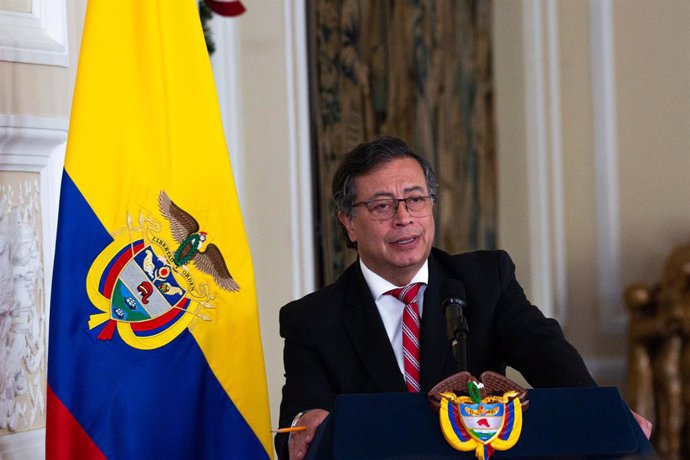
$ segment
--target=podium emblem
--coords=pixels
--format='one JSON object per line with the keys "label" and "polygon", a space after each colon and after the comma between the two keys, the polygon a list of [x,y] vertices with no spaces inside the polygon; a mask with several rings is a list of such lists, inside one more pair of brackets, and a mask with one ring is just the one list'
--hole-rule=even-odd
{"label": "podium emblem", "polygon": [[[514,446],[518,440],[522,430],[522,409],[521,402],[516,391],[505,392],[502,396],[492,395],[480,399],[478,388],[469,388],[469,396],[458,396],[452,392],[441,393],[441,404],[439,412],[440,422],[443,434],[447,442],[454,448],[461,451],[475,451],[476,457],[480,460],[488,460],[495,450],[507,450]],[[475,382],[469,383],[476,386]]]}

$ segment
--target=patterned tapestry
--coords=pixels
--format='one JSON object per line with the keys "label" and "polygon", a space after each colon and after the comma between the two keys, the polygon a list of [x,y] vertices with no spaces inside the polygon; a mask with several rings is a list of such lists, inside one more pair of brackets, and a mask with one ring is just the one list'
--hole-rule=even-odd
{"label": "patterned tapestry", "polygon": [[439,198],[436,214],[437,231],[435,245],[453,253],[482,248],[494,248],[496,244],[496,215],[497,185],[491,26],[492,20],[492,0],[311,0],[309,4],[310,75],[317,205],[317,253],[320,259],[320,284],[332,282],[357,255],[340,240],[330,193],[332,176],[342,155],[358,144],[379,135],[389,135],[402,138],[418,153],[432,162],[439,177]]}

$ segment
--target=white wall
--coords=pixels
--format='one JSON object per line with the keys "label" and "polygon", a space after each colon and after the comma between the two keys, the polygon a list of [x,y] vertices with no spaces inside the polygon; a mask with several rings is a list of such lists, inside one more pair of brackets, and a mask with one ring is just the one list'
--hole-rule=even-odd
{"label": "white wall", "polygon": [[599,383],[622,385],[626,350],[626,313],[621,295],[626,285],[638,281],[650,284],[658,281],[665,259],[673,248],[690,240],[690,11],[690,3],[680,0],[659,2],[611,0],[580,2],[548,0],[510,0],[495,2],[495,58],[499,147],[499,242],[515,257],[523,283],[534,302],[564,323],[567,336],[580,349]]}

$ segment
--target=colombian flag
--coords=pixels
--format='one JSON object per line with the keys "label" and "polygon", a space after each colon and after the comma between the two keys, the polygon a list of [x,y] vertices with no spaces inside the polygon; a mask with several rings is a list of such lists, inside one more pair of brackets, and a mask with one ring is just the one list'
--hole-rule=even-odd
{"label": "colombian flag", "polygon": [[62,184],[50,322],[46,458],[167,458],[267,458],[272,453],[269,414],[253,270],[225,142],[212,74],[195,0],[90,0],[87,9]]}

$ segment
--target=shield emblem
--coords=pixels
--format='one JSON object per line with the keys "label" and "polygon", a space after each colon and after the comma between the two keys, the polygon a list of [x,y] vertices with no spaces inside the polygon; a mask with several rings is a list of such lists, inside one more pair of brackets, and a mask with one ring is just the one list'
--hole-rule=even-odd
{"label": "shield emblem", "polygon": [[522,426],[522,408],[515,392],[509,392],[501,396],[489,396],[476,403],[468,396],[457,396],[450,392],[441,394],[439,415],[441,428],[446,441],[454,448],[461,451],[475,451],[476,458],[480,460],[488,460],[495,450],[506,450],[515,445],[519,438]]}
{"label": "shield emblem", "polygon": [[461,403],[459,406],[460,417],[463,425],[473,439],[484,444],[490,443],[501,431],[504,424],[505,406],[503,403],[485,404],[484,403],[474,404]]}
{"label": "shield emblem", "polygon": [[169,259],[158,254],[155,247],[142,240],[129,242],[122,237],[117,239],[103,250],[94,262],[87,277],[87,290],[93,303],[102,313],[92,315],[89,321],[89,328],[92,335],[101,340],[110,340],[116,328],[122,339],[131,346],[142,349],[158,348],[168,343],[189,326],[194,318],[203,318],[201,314],[189,311],[191,301],[189,288],[183,287],[175,277],[176,273],[168,261]]}
{"label": "shield emblem", "polygon": [[154,253],[152,246],[148,245],[136,252],[132,258],[126,262],[119,273],[106,274],[106,276],[116,277],[111,297],[111,318],[119,321],[134,322],[147,321],[162,316],[174,308],[180,308],[186,292],[178,283],[173,274],[172,267]]}

